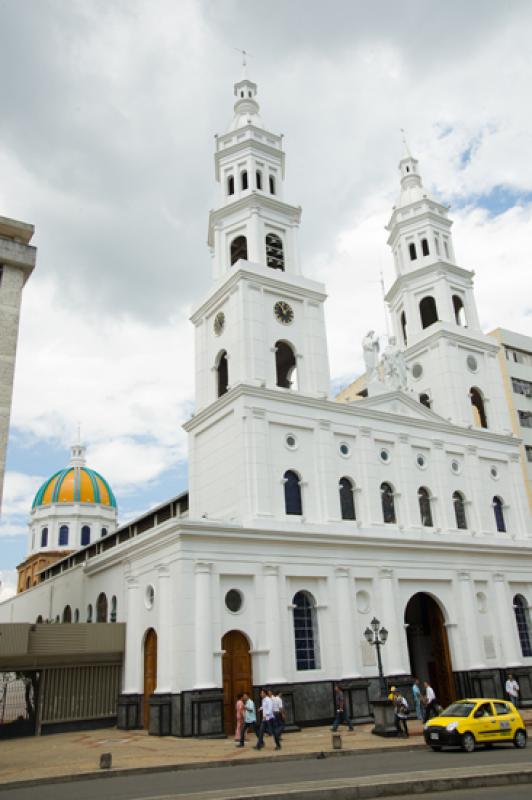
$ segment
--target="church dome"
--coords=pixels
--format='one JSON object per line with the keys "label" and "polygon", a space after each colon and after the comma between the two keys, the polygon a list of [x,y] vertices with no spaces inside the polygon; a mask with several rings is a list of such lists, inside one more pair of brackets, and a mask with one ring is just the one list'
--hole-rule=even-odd
{"label": "church dome", "polygon": [[116,509],[116,499],[107,481],[97,472],[85,466],[84,452],[85,448],[80,445],[72,447],[72,456],[70,466],[57,472],[42,484],[35,496],[32,506],[32,510],[45,505],[67,503],[97,504]]}

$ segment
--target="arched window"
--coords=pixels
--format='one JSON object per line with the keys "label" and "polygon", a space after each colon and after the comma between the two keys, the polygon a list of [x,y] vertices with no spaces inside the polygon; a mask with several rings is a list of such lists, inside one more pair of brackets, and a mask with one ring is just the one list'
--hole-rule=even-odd
{"label": "arched window", "polygon": [[270,194],[275,195],[276,193],[275,176],[271,175],[269,177],[269,188]]}
{"label": "arched window", "polygon": [[37,617],[36,622],[36,624],[41,624],[43,623],[43,619],[42,615],[39,614]]}
{"label": "arched window", "polygon": [[458,529],[467,529],[467,521],[465,507],[465,500],[463,495],[460,491],[455,491],[452,496],[456,521],[456,525]]}
{"label": "arched window", "polygon": [[248,175],[247,170],[245,170],[241,172],[241,187],[242,191],[244,191],[248,189]]}
{"label": "arched window", "polygon": [[96,622],[101,623],[107,622],[108,610],[108,606],[106,594],[102,592],[98,596],[96,608]]}
{"label": "arched window", "polygon": [[86,525],[84,525],[81,529],[81,546],[86,546],[90,544],[91,534],[90,527]]}
{"label": "arched window", "polygon": [[418,490],[418,498],[420,514],[421,524],[426,527],[433,527],[433,523],[431,506],[430,493],[425,487],[420,487]]}
{"label": "arched window", "polygon": [[419,396],[419,402],[425,406],[430,409],[431,407],[431,401],[429,395],[426,393],[421,393]]}
{"label": "arched window", "polygon": [[285,509],[285,513],[288,515],[302,515],[302,504],[300,480],[299,476],[295,471],[289,470],[285,472],[283,479],[284,485]]}
{"label": "arched window", "polygon": [[295,354],[291,346],[287,343],[283,341],[277,341],[275,345],[276,373],[276,385],[282,388],[290,389],[296,381],[296,359]]}
{"label": "arched window", "polygon": [[48,529],[49,528],[45,527],[41,530],[41,547],[47,547],[48,543]]}
{"label": "arched window", "polygon": [[483,396],[480,390],[476,387],[472,387],[469,393],[473,411],[473,417],[474,423],[477,427],[488,428]]}
{"label": "arched window", "polygon": [[111,603],[110,621],[111,623],[115,623],[117,619],[117,600],[116,596],[112,596]]}
{"label": "arched window", "polygon": [[405,311],[403,310],[401,313],[400,317],[400,321],[402,332],[403,339],[405,347],[407,344],[407,323]]}
{"label": "arched window", "polygon": [[409,246],[409,250],[410,260],[412,260],[412,261],[417,259],[417,256],[416,247],[414,243],[410,243]]}
{"label": "arched window", "polygon": [[419,305],[422,328],[425,329],[438,321],[438,314],[435,299],[431,296],[426,296],[421,300]]}
{"label": "arched window", "polygon": [[74,623],[79,623],[80,617],[80,613],[78,608],[76,608],[74,614]]}
{"label": "arched window", "polygon": [[268,233],[265,238],[266,250],[266,263],[268,267],[275,269],[279,269],[284,271],[284,259],[283,244],[280,237],[273,233]]}
{"label": "arched window", "polygon": [[455,318],[456,324],[462,327],[466,327],[466,322],[464,305],[461,297],[456,294],[452,296],[452,300]]}
{"label": "arched window", "polygon": [[26,589],[30,589],[31,579],[29,575],[26,579],[25,586]]}
{"label": "arched window", "polygon": [[227,180],[227,194],[230,195],[234,195],[235,188],[234,181],[234,176],[230,175]]}
{"label": "arched window", "polygon": [[67,525],[62,525],[59,530],[59,546],[67,546],[69,538],[69,529]]}
{"label": "arched window", "polygon": [[93,619],[93,609],[92,604],[89,604],[87,608],[87,623],[92,623]]}
{"label": "arched window", "polygon": [[394,492],[392,487],[389,483],[383,482],[380,487],[383,518],[384,523],[396,523],[396,517],[394,499]]}
{"label": "arched window", "polygon": [[256,170],[256,186],[257,190],[261,191],[262,189],[262,174],[260,170]]}
{"label": "arched window", "polygon": [[429,254],[429,247],[428,240],[424,237],[421,241],[422,251],[422,255],[424,256],[428,256]]}
{"label": "arched window", "polygon": [[228,391],[228,364],[227,353],[224,349],[218,356],[216,365],[217,381],[217,396],[220,397]]}
{"label": "arched window", "polygon": [[513,604],[518,632],[523,657],[532,656],[532,649],[530,635],[530,626],[528,605],[524,597],[518,594],[513,597]]}
{"label": "arched window", "polygon": [[316,606],[313,596],[305,591],[298,591],[293,598],[294,632],[295,644],[296,666],[297,670],[305,670],[316,669],[320,668],[318,640],[318,631],[316,613]]}
{"label": "arched window", "polygon": [[355,520],[354,489],[353,485],[350,479],[346,477],[342,477],[339,482],[339,489],[341,513],[342,519],[347,520]]}
{"label": "arched window", "polygon": [[70,605],[66,605],[63,611],[62,622],[65,623],[71,623],[72,621],[72,613]]}
{"label": "arched window", "polygon": [[241,235],[235,238],[231,243],[230,249],[230,253],[231,265],[234,265],[237,261],[242,260],[247,260],[248,256],[247,247],[247,241],[246,237]]}
{"label": "arched window", "polygon": [[107,528],[103,527],[101,530],[101,536],[102,538],[106,536],[107,536],[108,530]]}
{"label": "arched window", "polygon": [[503,506],[503,500],[498,496],[494,496],[492,503],[496,524],[496,530],[499,532],[506,532],[506,526],[504,517]]}

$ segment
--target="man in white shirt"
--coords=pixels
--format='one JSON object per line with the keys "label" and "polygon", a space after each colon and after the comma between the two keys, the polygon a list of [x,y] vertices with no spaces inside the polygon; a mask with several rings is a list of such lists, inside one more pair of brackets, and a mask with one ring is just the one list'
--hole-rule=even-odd
{"label": "man in white shirt", "polygon": [[514,678],[512,673],[508,673],[507,680],[505,686],[506,693],[510,701],[517,707],[519,707],[520,689],[518,682]]}
{"label": "man in white shirt", "polygon": [[277,727],[274,723],[274,717],[272,700],[265,689],[261,689],[260,695],[261,697],[261,709],[260,709],[262,717],[259,732],[257,744],[255,745],[255,749],[259,750],[264,747],[264,732],[267,731],[273,736],[276,745],[275,749],[280,751],[281,747]]}
{"label": "man in white shirt", "polygon": [[427,721],[433,716],[437,716],[436,707],[436,696],[434,691],[426,680],[424,683],[424,701],[425,717],[425,721]]}
{"label": "man in white shirt", "polygon": [[279,739],[281,739],[284,725],[284,712],[282,699],[278,691],[272,691],[271,689],[269,694],[272,701],[272,708],[274,716],[274,725],[276,726]]}

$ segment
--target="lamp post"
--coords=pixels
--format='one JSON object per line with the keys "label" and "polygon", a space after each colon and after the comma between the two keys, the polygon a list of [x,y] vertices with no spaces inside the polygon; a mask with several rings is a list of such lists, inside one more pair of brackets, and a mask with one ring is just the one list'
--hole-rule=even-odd
{"label": "lamp post", "polygon": [[367,627],[364,633],[367,642],[371,645],[376,647],[377,659],[379,675],[381,694],[383,699],[386,698],[387,693],[386,684],[383,672],[381,653],[381,647],[386,643],[388,636],[388,632],[386,628],[380,626],[380,622],[375,616],[370,623],[371,627]]}

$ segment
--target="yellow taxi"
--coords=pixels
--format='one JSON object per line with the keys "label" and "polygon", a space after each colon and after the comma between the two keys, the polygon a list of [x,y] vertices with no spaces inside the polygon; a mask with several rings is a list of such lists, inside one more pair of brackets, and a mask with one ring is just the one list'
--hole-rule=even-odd
{"label": "yellow taxi", "polygon": [[438,716],[429,720],[424,726],[424,735],[426,743],[436,751],[440,751],[443,746],[460,746],[465,752],[473,752],[477,744],[491,744],[501,742],[512,742],[516,748],[526,748],[527,738],[526,727],[520,714],[512,703],[500,699],[472,698],[454,702]]}

